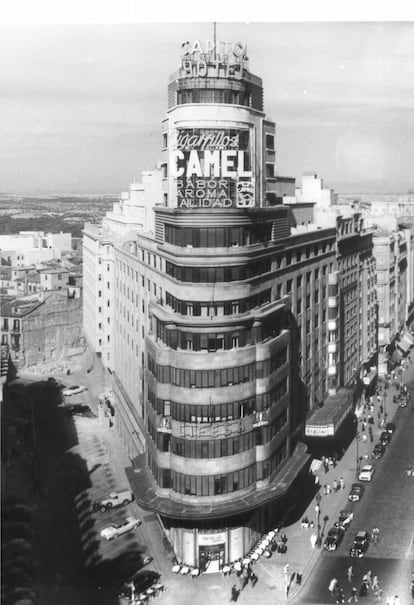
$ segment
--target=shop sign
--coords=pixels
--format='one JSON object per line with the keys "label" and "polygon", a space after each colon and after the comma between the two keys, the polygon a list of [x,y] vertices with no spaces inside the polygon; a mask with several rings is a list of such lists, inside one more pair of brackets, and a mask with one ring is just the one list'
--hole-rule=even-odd
{"label": "shop sign", "polygon": [[209,534],[198,533],[198,545],[211,545],[222,544],[226,543],[227,535],[223,532],[219,533],[207,533]]}
{"label": "shop sign", "polygon": [[333,425],[314,426],[310,425],[306,425],[305,430],[305,435],[307,436],[318,437],[333,436],[334,434],[334,429]]}
{"label": "shop sign", "polygon": [[185,423],[180,425],[180,436],[186,438],[198,439],[202,440],[226,438],[242,434],[247,430],[244,424],[243,418],[238,420],[222,422],[200,423],[199,424],[193,423]]}
{"label": "shop sign", "polygon": [[180,69],[180,77],[196,77],[200,78],[207,77],[227,78],[232,77],[238,79],[242,79],[244,61],[247,61],[247,49],[245,43],[237,42],[218,41],[208,40],[203,45],[198,39],[191,43],[187,41],[181,44],[182,52],[182,57]]}

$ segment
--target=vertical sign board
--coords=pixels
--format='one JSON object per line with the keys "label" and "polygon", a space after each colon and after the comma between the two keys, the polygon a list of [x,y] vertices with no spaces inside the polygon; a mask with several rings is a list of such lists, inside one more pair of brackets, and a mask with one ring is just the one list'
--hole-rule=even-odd
{"label": "vertical sign board", "polygon": [[172,154],[172,175],[176,181],[177,208],[226,208],[235,207],[242,208],[255,206],[255,197],[253,175],[251,168],[250,133],[249,129],[201,128],[192,129],[178,129],[173,137],[171,142]]}

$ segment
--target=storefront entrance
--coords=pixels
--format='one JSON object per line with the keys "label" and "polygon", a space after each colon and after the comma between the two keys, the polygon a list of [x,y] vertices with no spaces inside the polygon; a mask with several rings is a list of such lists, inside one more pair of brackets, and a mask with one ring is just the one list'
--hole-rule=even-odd
{"label": "storefront entrance", "polygon": [[225,543],[210,545],[199,545],[199,564],[200,570],[206,573],[212,573],[219,572],[222,568],[224,564],[225,560]]}

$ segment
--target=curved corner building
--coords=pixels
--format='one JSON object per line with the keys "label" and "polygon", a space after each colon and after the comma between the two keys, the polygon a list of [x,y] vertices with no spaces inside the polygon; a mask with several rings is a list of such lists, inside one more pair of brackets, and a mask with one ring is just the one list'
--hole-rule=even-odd
{"label": "curved corner building", "polygon": [[[280,203],[275,175],[275,124],[264,115],[262,80],[248,71],[245,45],[207,42],[206,48],[198,42],[184,44],[180,69],[170,79],[168,90],[168,112],[163,124],[163,199],[155,208],[155,235],[138,235],[124,246],[124,257],[117,260],[120,276],[116,291],[125,291],[122,275],[130,261],[132,280],[138,283],[142,300],[139,309],[143,340],[136,346],[141,375],[130,389],[135,371],[120,354],[118,358],[118,398],[124,442],[130,442],[130,453],[143,452],[135,458],[134,484],[137,500],[143,507],[157,512],[179,560],[212,572],[244,555],[261,533],[273,527],[283,517],[283,498],[309,459],[303,445],[291,443],[295,422],[292,414],[290,296],[282,296],[275,273],[283,270],[286,260],[282,253],[290,234],[288,207]],[[117,303],[118,350],[126,337],[121,318],[128,312]],[[124,402],[135,388],[136,410]],[[134,431],[128,414],[134,417]]]}

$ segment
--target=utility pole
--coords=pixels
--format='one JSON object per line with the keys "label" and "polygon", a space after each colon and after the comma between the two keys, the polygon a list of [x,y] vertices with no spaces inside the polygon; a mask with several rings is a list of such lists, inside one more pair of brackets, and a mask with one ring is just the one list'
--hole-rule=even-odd
{"label": "utility pole", "polygon": [[359,468],[359,445],[360,435],[358,431],[356,433],[356,474],[356,478],[358,478]]}

